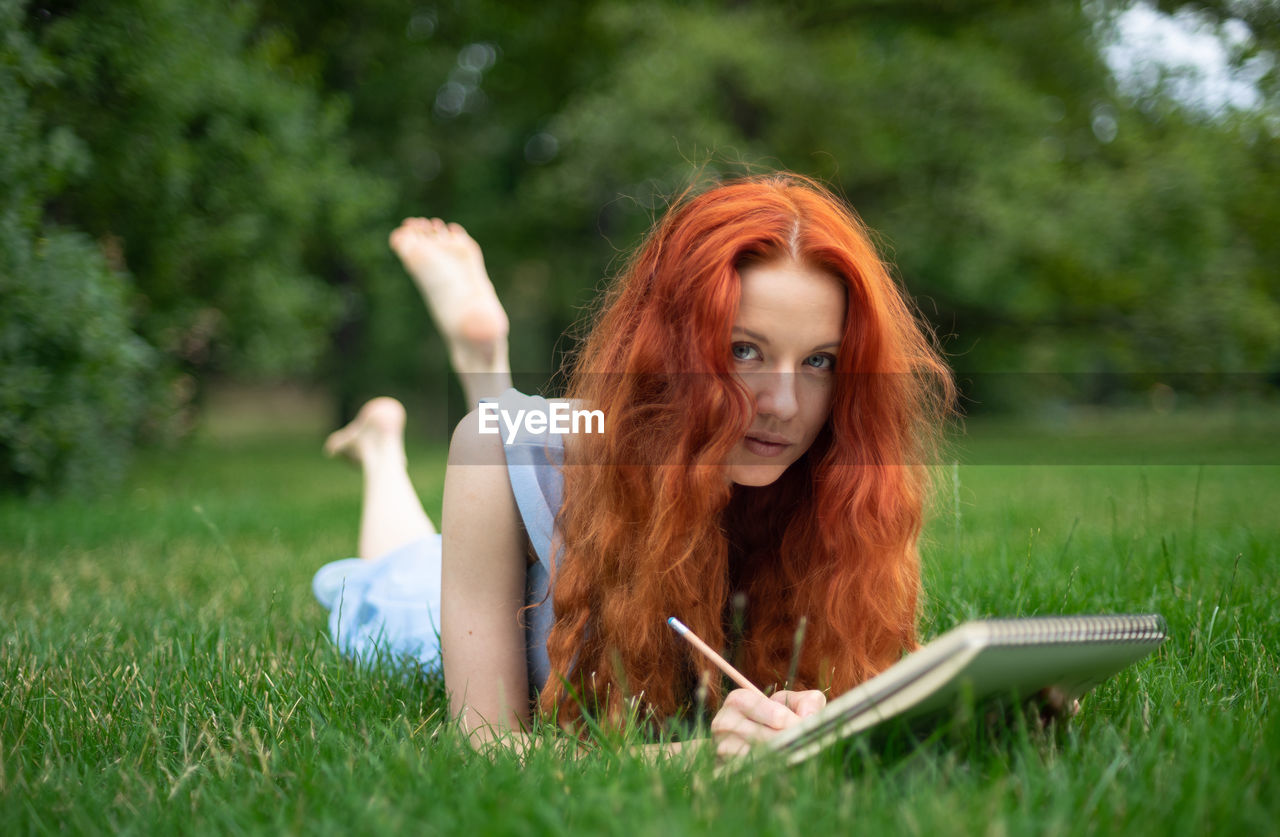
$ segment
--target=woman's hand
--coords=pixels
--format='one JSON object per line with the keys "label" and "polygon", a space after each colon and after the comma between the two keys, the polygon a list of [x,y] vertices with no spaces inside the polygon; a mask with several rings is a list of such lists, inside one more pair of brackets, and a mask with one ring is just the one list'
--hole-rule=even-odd
{"label": "woman's hand", "polygon": [[744,754],[754,745],[797,723],[803,718],[818,712],[826,705],[826,697],[821,691],[780,691],[767,698],[745,689],[738,689],[729,693],[722,706],[713,719],[710,727],[718,758],[723,759]]}

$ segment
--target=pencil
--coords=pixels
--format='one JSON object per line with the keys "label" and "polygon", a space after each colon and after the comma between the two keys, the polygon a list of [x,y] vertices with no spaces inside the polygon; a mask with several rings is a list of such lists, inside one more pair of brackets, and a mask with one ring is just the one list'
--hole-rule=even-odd
{"label": "pencil", "polygon": [[755,693],[763,698],[768,698],[765,694],[686,626],[673,616],[668,618],[668,625],[709,659],[723,672],[741,687]]}

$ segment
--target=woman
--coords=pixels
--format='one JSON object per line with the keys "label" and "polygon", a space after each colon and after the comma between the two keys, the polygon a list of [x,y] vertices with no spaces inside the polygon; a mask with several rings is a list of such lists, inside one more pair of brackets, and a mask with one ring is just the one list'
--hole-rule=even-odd
{"label": "woman", "polygon": [[[613,287],[569,377],[569,404],[600,411],[605,431],[558,435],[511,424],[510,417],[550,406],[512,391],[471,413],[454,432],[445,484],[440,626],[445,678],[454,713],[480,737],[530,724],[532,686],[538,710],[564,724],[577,722],[586,706],[611,719],[633,708],[666,719],[702,701],[715,713],[710,729],[720,755],[737,754],[822,707],[826,700],[884,669],[914,646],[919,577],[917,550],[927,478],[921,458],[953,395],[949,373],[855,217],[823,187],[792,175],[775,175],[730,183],[678,203],[656,227]],[[426,295],[473,403],[506,390],[505,323],[474,243],[457,227],[412,220],[392,235],[393,245]],[[402,413],[382,399],[331,439],[329,449],[353,453],[366,468],[366,491],[361,556],[375,555],[434,531],[419,507],[387,526],[371,517],[412,504],[398,439]],[[691,653],[664,623],[674,614],[714,647],[728,648],[748,678],[774,692],[769,700],[740,689],[724,695],[715,669]],[[794,664],[795,635],[802,619],[809,625]],[[497,411],[512,431],[489,434]],[[334,569],[320,574],[332,591]]]}

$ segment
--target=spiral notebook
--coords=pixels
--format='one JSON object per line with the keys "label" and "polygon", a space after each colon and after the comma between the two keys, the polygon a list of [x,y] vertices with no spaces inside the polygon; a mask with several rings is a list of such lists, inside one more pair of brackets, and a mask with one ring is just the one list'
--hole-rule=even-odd
{"label": "spiral notebook", "polygon": [[980,620],[967,622],[937,638],[877,676],[830,702],[823,710],[768,740],[759,749],[779,753],[791,764],[805,760],[830,745],[891,720],[907,721],[951,709],[963,696],[976,704],[1003,697],[1029,697],[1048,687],[1057,687],[1068,700],[1076,699],[1108,677],[1153,652],[1166,638],[1166,625],[1161,615],[1089,615]]}

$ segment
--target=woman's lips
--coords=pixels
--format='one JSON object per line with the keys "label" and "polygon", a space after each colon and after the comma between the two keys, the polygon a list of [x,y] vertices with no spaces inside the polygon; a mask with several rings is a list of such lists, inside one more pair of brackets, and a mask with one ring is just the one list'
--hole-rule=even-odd
{"label": "woman's lips", "polygon": [[779,455],[791,444],[776,437],[761,437],[749,435],[744,438],[743,445],[749,452],[762,457],[774,457]]}

